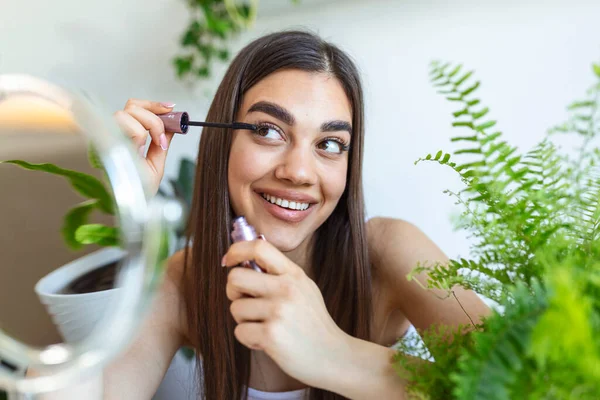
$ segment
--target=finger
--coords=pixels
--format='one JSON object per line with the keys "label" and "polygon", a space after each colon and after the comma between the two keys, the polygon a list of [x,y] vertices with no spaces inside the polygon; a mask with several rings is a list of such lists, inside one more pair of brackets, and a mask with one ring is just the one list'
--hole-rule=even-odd
{"label": "finger", "polygon": [[246,323],[238,324],[234,330],[234,334],[238,341],[247,347],[251,349],[258,350],[264,350],[262,342],[264,335],[263,333],[265,329],[264,327],[264,323],[258,322],[248,322]]}
{"label": "finger", "polygon": [[270,274],[277,275],[281,275],[285,273],[293,273],[297,267],[284,255],[270,243],[264,240],[255,240],[251,241],[244,241],[235,243],[229,248],[222,261],[222,265],[227,266],[234,266],[246,260],[253,260],[263,269]]}
{"label": "finger", "polygon": [[122,129],[125,134],[131,138],[136,148],[138,148],[143,145],[145,145],[148,133],[141,123],[128,113],[122,110],[118,110],[114,115],[118,125]]}
{"label": "finger", "polygon": [[151,166],[156,172],[158,176],[162,177],[165,168],[166,160],[170,143],[174,136],[174,133],[165,133],[166,143],[165,141],[167,150],[164,150],[153,142],[150,143],[146,157],[147,160]]}
{"label": "finger", "polygon": [[136,106],[147,110],[155,114],[161,114],[166,113],[171,111],[175,105],[174,103],[166,102],[160,102],[138,99],[133,98],[128,100],[124,108],[126,109],[132,106]]}
{"label": "finger", "polygon": [[159,146],[164,150],[167,150],[167,141],[161,136],[165,134],[165,129],[163,121],[158,116],[147,110],[138,106],[133,105],[124,110],[140,122],[143,127],[148,130],[152,138],[152,142]]}
{"label": "finger", "polygon": [[237,323],[252,322],[259,322],[267,319],[273,315],[274,304],[273,301],[263,298],[242,298],[231,302],[230,311],[234,319]]}
{"label": "finger", "polygon": [[267,274],[260,273],[251,269],[245,268],[233,268],[228,274],[226,289],[226,294],[228,299],[235,301],[241,298],[249,296],[256,297],[272,297],[278,293],[279,283],[276,276]]}

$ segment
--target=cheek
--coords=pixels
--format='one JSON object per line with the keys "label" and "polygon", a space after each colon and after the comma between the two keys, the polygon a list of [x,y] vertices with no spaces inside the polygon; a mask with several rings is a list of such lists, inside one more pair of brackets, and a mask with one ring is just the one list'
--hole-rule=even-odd
{"label": "cheek", "polygon": [[269,172],[270,164],[269,157],[259,151],[250,143],[244,143],[240,140],[234,140],[230,154],[228,166],[228,186],[233,207],[237,213],[240,208],[242,199],[247,198],[251,185],[255,182],[259,180]]}
{"label": "cheek", "polygon": [[347,173],[347,164],[342,167],[338,168],[332,168],[330,167],[325,170],[326,173],[322,175],[322,189],[325,196],[327,200],[331,201],[337,202],[342,195],[346,187]]}

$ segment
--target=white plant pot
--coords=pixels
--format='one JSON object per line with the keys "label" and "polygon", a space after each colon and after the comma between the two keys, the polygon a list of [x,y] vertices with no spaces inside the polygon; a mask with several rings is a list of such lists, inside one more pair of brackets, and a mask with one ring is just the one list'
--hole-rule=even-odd
{"label": "white plant pot", "polygon": [[35,291],[41,301],[45,306],[53,321],[66,342],[76,342],[89,335],[95,325],[103,315],[109,303],[117,294],[120,288],[81,294],[66,294],[60,293],[66,286],[78,278],[93,270],[121,259],[125,256],[126,252],[118,247],[107,247],[75,260],[53,271],[41,279],[35,286]]}

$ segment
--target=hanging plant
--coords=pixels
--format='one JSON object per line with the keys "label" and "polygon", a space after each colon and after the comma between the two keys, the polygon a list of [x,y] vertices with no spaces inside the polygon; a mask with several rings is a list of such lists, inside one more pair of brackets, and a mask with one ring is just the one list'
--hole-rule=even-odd
{"label": "hanging plant", "polygon": [[[242,31],[252,27],[256,19],[258,7],[258,0],[252,0],[241,2],[234,0],[188,0],[191,18],[187,28],[181,37],[180,42],[183,51],[173,59],[178,79],[190,78],[195,79],[204,79],[210,76],[214,62],[224,62],[230,59],[229,42]],[[292,3],[299,3],[299,0],[292,0]]]}

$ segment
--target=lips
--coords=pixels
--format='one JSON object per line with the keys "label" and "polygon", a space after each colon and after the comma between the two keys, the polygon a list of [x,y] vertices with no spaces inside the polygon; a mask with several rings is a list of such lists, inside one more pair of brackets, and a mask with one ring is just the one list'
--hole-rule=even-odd
{"label": "lips", "polygon": [[[285,222],[296,223],[300,222],[310,215],[314,209],[313,205],[317,203],[314,198],[298,193],[287,192],[286,195],[281,196],[281,192],[279,192],[280,196],[276,196],[274,191],[263,192],[255,191],[256,194],[267,212],[276,218],[285,221]],[[285,208],[277,204],[277,201],[272,202],[273,198],[278,198],[284,205],[283,201],[288,201],[287,207],[290,207],[291,203],[295,203],[295,208],[305,208],[303,209],[295,209]],[[266,197],[271,198],[268,201]]]}

